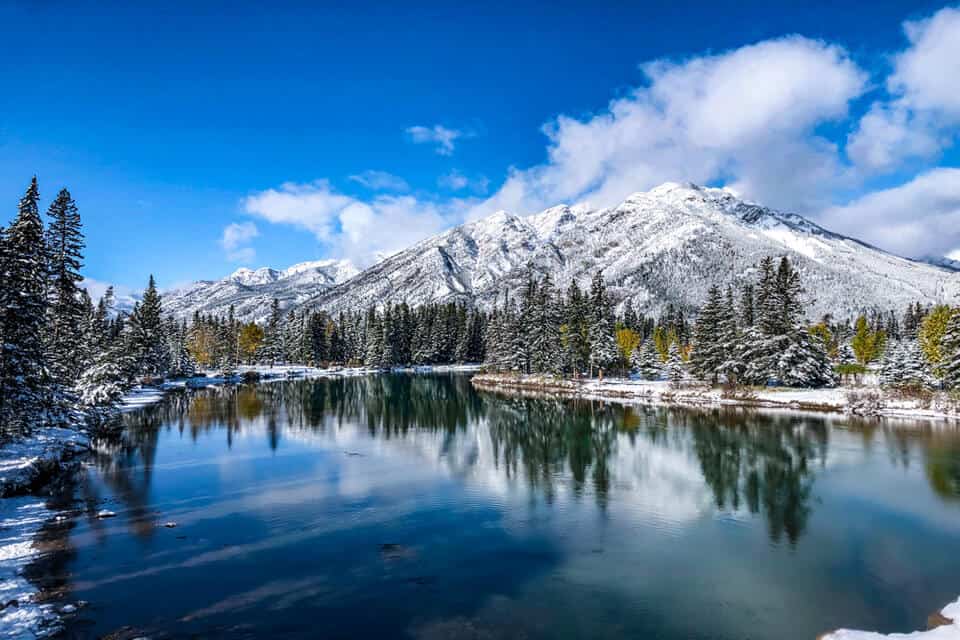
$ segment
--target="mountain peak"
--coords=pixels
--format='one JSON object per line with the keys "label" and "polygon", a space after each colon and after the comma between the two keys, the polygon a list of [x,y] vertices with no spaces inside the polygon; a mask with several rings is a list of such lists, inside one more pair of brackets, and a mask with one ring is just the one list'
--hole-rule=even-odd
{"label": "mountain peak", "polygon": [[678,191],[689,191],[702,192],[705,188],[692,182],[679,182],[667,181],[653,188],[647,193],[655,196],[662,195]]}

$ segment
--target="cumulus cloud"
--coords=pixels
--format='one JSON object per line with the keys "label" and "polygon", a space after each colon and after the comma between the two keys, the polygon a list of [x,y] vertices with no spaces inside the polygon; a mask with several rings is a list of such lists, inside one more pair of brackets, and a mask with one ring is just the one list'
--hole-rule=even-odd
{"label": "cumulus cloud", "polygon": [[409,190],[409,184],[402,178],[384,171],[368,170],[360,174],[348,176],[350,180],[359,184],[371,190],[378,191],[384,191],[403,192]]}
{"label": "cumulus cloud", "polygon": [[830,189],[847,180],[836,146],[813,132],[820,123],[845,118],[850,101],[864,91],[868,78],[841,47],[796,36],[746,46],[726,53],[678,61],[656,60],[640,66],[647,82],[624,97],[612,101],[604,111],[584,119],[561,116],[543,127],[548,139],[548,163],[525,170],[514,170],[495,196],[474,211],[476,216],[497,208],[530,211],[566,201],[586,201],[596,205],[610,205],[632,192],[670,180],[725,181],[750,197],[784,207],[810,211],[822,203]]}
{"label": "cumulus cloud", "polygon": [[939,168],[927,172],[898,187],[873,192],[842,206],[827,208],[819,218],[829,228],[852,236],[901,255],[912,257],[931,255],[940,256],[960,250],[960,168]]}
{"label": "cumulus cloud", "polygon": [[255,249],[247,245],[255,238],[259,236],[259,231],[253,222],[244,222],[242,223],[231,223],[224,228],[220,243],[226,254],[228,260],[245,264],[252,262],[255,258]]}
{"label": "cumulus cloud", "polygon": [[431,126],[425,126],[419,125],[410,127],[406,129],[406,134],[413,143],[418,144],[431,144],[435,145],[435,150],[438,154],[447,156],[452,155],[455,148],[455,141],[466,136],[463,131],[448,128],[439,124]]}
{"label": "cumulus cloud", "polygon": [[865,170],[875,172],[896,170],[902,161],[913,158],[930,159],[951,143],[960,124],[960,8],[944,8],[927,19],[904,22],[904,30],[910,46],[893,57],[893,69],[886,81],[887,97],[874,103],[849,138],[848,153],[852,161]]}
{"label": "cumulus cloud", "polygon": [[[951,140],[960,124],[960,9],[944,9],[927,18],[904,23],[907,45],[891,57],[888,77],[871,78],[842,46],[797,35],[759,42],[731,50],[683,59],[660,59],[641,63],[642,83],[594,113],[584,116],[559,115],[545,124],[546,161],[530,167],[511,167],[499,187],[488,197],[486,181],[455,170],[437,179],[446,196],[381,194],[356,199],[337,192],[327,181],[286,185],[250,196],[245,203],[247,211],[271,222],[293,224],[308,230],[333,249],[364,264],[372,252],[388,253],[464,219],[475,219],[503,209],[524,215],[561,203],[608,206],[666,181],[688,181],[726,186],[739,195],[774,207],[817,217],[826,225],[910,257],[960,250],[949,224],[956,219],[950,170],[930,171],[896,188],[862,196],[844,206],[835,205],[860,192],[871,173],[904,169],[904,160],[933,159]],[[440,155],[450,155],[466,133],[439,125],[410,127],[406,132],[411,142],[432,145]],[[865,112],[850,113],[851,104],[878,86],[882,94]]]}
{"label": "cumulus cloud", "polygon": [[251,195],[243,202],[246,212],[273,223],[288,224],[310,231],[334,253],[352,260],[359,265],[367,265],[377,259],[396,252],[425,237],[436,233],[462,220],[463,204],[457,201],[447,201],[441,205],[406,195],[382,195],[366,200],[351,197],[338,192],[325,180],[304,184],[287,183],[276,189],[271,189]]}

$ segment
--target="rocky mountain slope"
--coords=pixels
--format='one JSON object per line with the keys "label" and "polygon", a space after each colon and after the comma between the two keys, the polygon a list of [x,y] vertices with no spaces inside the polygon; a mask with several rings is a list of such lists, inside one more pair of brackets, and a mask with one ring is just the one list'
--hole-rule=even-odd
{"label": "rocky mountain slope", "polygon": [[300,263],[281,271],[268,268],[253,270],[242,267],[226,278],[216,281],[198,281],[187,287],[165,292],[163,298],[164,310],[179,318],[192,316],[195,311],[205,314],[226,315],[230,305],[234,305],[237,316],[243,319],[260,321],[267,317],[273,298],[277,298],[285,309],[301,304],[324,290],[347,280],[359,272],[348,260],[322,260]]}
{"label": "rocky mountain slope", "polygon": [[[802,271],[812,318],[828,311],[845,317],[870,307],[902,309],[909,302],[959,301],[960,273],[938,266],[897,257],[856,240],[829,231],[804,218],[740,200],[725,190],[669,182],[648,192],[633,194],[616,207],[600,209],[560,206],[526,217],[500,212],[431,237],[346,280],[291,287],[286,280],[266,278],[267,283],[242,285],[261,294],[247,296],[237,310],[247,317],[264,317],[271,295],[293,304],[336,311],[404,301],[412,305],[436,301],[461,300],[488,307],[508,293],[519,293],[529,265],[539,274],[549,273],[558,285],[565,288],[573,279],[586,288],[595,270],[603,269],[612,294],[620,301],[630,299],[638,310],[655,313],[669,303],[691,307],[701,304],[711,284],[739,283],[754,276],[755,265],[766,255],[789,255]],[[191,297],[173,298],[176,308],[189,313],[192,300],[204,300],[207,309],[239,296],[215,293],[200,285]],[[228,279],[216,285],[229,290]]]}
{"label": "rocky mountain slope", "polygon": [[634,194],[613,208],[597,209],[560,206],[526,218],[503,212],[447,231],[388,258],[346,282],[322,292],[306,303],[311,306],[333,310],[404,300],[411,304],[442,300],[471,300],[488,307],[505,294],[519,292],[529,263],[538,274],[548,273],[563,288],[575,278],[584,288],[595,271],[602,268],[614,296],[621,300],[630,299],[637,308],[656,313],[668,303],[699,306],[711,284],[737,283],[753,277],[755,266],[764,255],[789,255],[803,272],[812,318],[827,312],[851,315],[871,306],[900,309],[912,301],[958,300],[960,274],[941,267],[898,257],[856,240],[829,231],[804,218],[740,200],[726,190],[668,183],[647,192]]}

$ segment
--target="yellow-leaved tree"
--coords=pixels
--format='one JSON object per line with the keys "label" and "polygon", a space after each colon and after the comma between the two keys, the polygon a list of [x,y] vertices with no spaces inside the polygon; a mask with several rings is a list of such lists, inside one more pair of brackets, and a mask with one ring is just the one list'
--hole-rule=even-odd
{"label": "yellow-leaved tree", "polygon": [[943,362],[942,341],[948,323],[956,310],[947,305],[937,305],[925,316],[918,331],[918,338],[922,351],[936,373],[940,376],[939,369]]}

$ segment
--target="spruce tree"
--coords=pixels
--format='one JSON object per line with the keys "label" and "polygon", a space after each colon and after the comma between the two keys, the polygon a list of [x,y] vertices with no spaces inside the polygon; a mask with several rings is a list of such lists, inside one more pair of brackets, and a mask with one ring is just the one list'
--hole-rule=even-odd
{"label": "spruce tree", "polygon": [[134,358],[136,375],[144,376],[163,376],[168,372],[170,364],[162,314],[161,296],[157,290],[154,276],[150,275],[147,287],[140,302],[136,304],[130,318],[130,331],[129,335],[131,352]]}
{"label": "spruce tree", "polygon": [[3,341],[0,347],[0,427],[9,433],[24,433],[30,425],[42,420],[41,411],[51,402],[44,386],[48,376],[44,351],[44,323],[47,305],[47,254],[43,226],[38,207],[39,193],[35,177],[20,202],[16,219],[6,231],[3,244],[3,272],[0,278],[0,323],[3,329]]}
{"label": "spruce tree", "polygon": [[640,345],[635,348],[631,361],[631,366],[643,380],[658,380],[661,374],[662,366],[659,354],[652,339],[647,339]]}
{"label": "spruce tree", "polygon": [[945,332],[941,340],[942,366],[944,386],[949,389],[960,389],[960,311],[955,311],[948,322]]}
{"label": "spruce tree", "polygon": [[84,302],[79,285],[83,279],[80,273],[84,244],[79,213],[69,191],[63,188],[49,208],[48,215],[50,222],[46,235],[50,275],[46,356],[54,382],[64,387],[72,385],[79,375],[82,364],[82,326],[85,315]]}
{"label": "spruce tree", "polygon": [[665,366],[668,379],[672,387],[677,388],[681,385],[685,375],[685,365],[676,342],[669,346],[668,357]]}
{"label": "spruce tree", "polygon": [[723,300],[720,290],[717,286],[711,286],[708,292],[707,300],[701,309],[695,325],[693,350],[690,363],[693,374],[702,379],[710,379],[716,384],[720,369],[726,360],[723,339],[720,329],[724,311]]}
{"label": "spruce tree", "polygon": [[594,277],[591,286],[590,298],[591,314],[589,330],[591,368],[601,368],[608,367],[618,359],[618,353],[614,333],[614,327],[611,317],[610,306],[602,273],[598,271]]}

